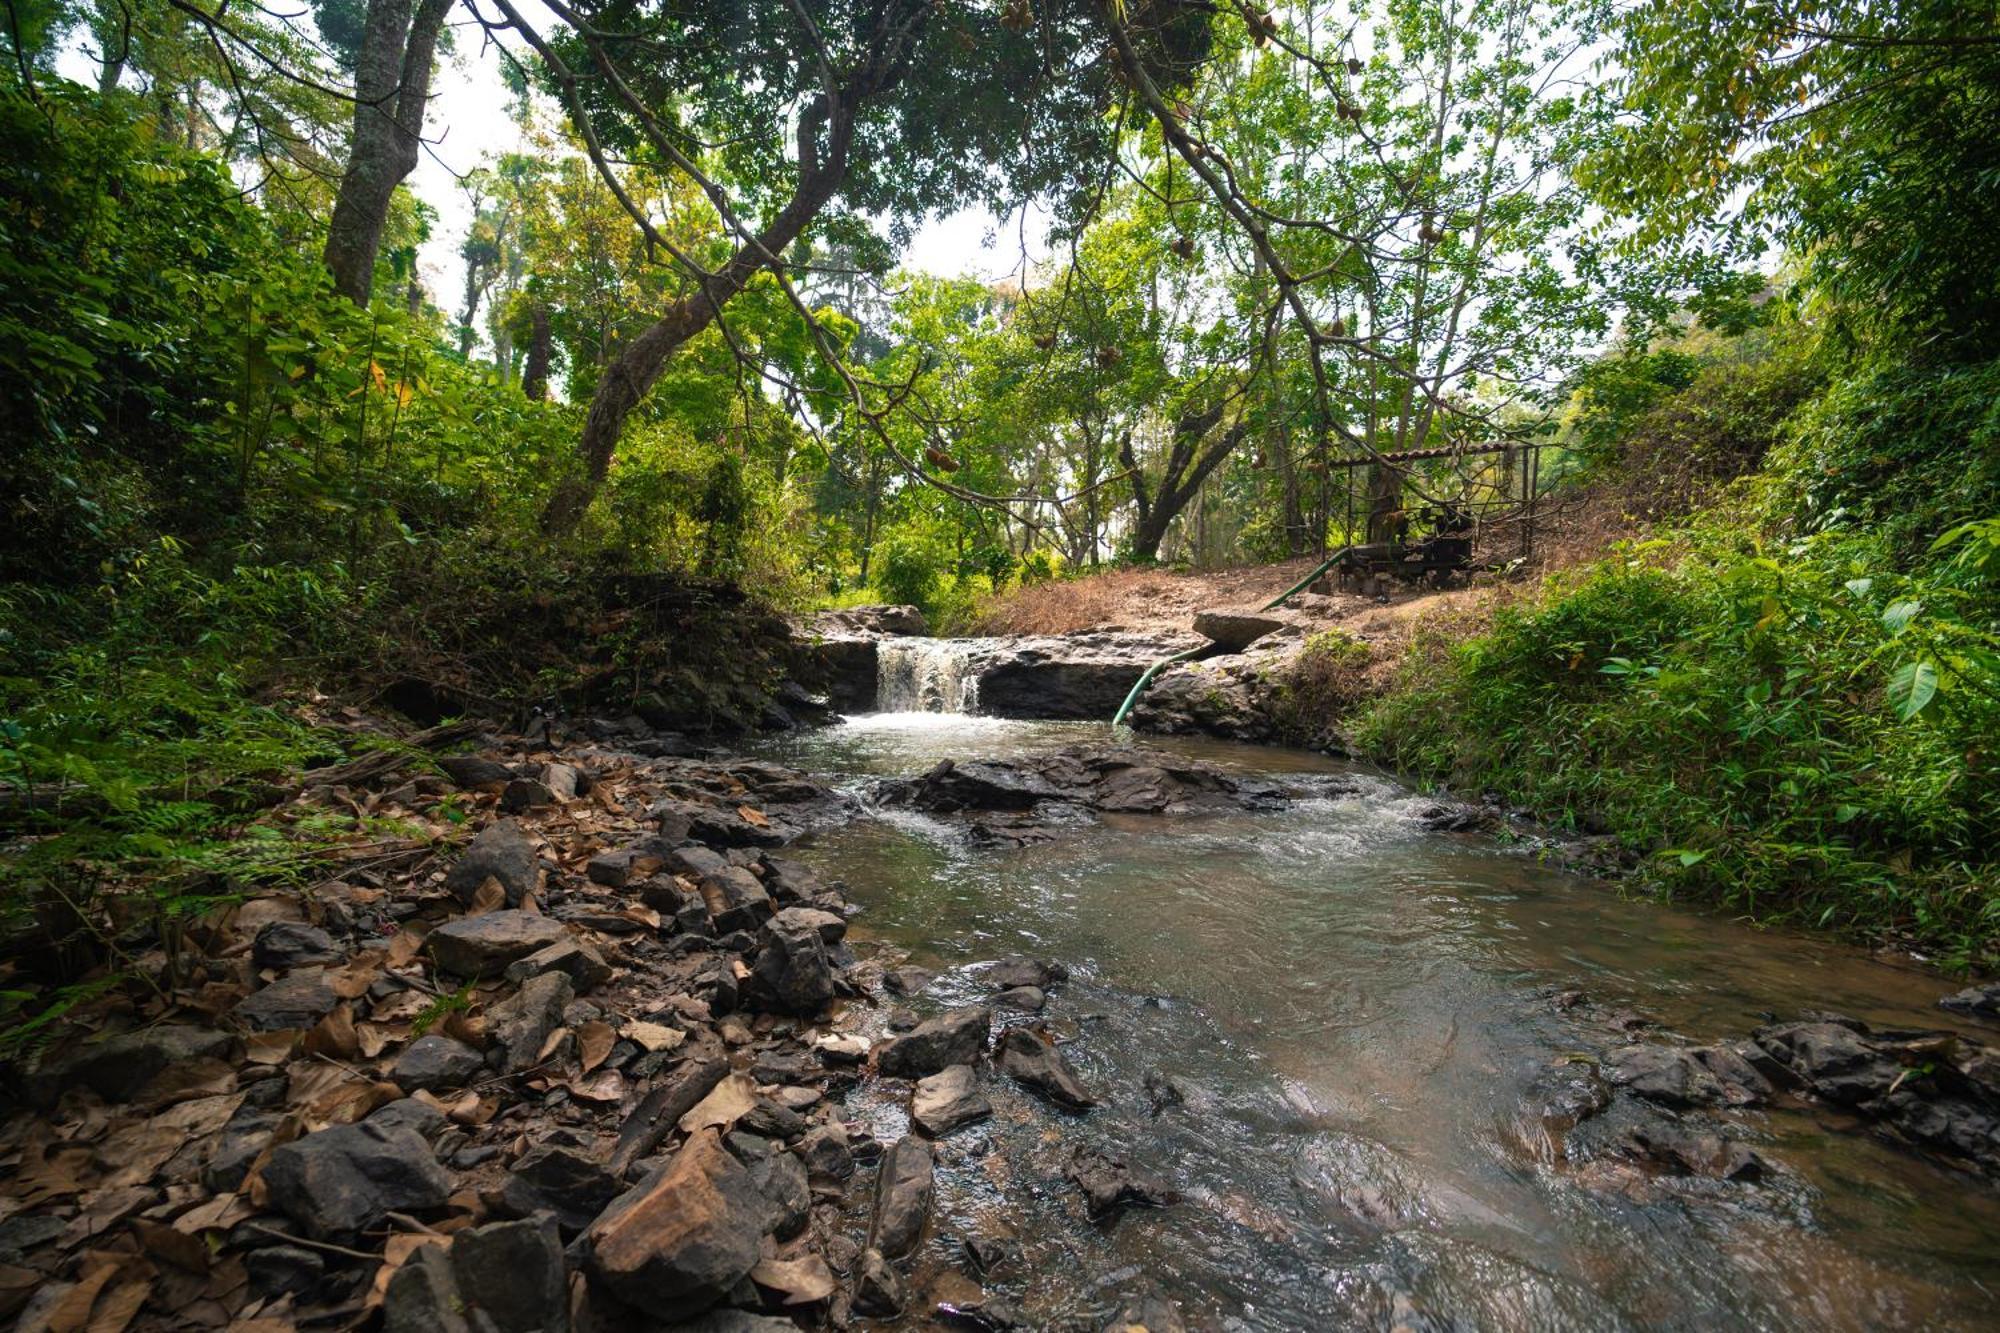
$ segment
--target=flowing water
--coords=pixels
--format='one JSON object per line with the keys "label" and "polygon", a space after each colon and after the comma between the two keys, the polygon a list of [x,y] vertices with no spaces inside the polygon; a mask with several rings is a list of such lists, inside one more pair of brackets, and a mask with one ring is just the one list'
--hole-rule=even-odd
{"label": "flowing water", "polygon": [[[1544,1132],[1532,1090],[1580,1056],[1623,1043],[1615,1016],[1640,1014],[1665,1038],[1738,1038],[1769,1017],[1825,1008],[1895,1025],[1951,1026],[1933,1002],[1948,987],[1936,977],[1841,946],[1621,897],[1615,887],[1558,873],[1485,837],[1427,832],[1412,816],[1424,802],[1385,778],[1365,775],[1357,794],[1272,813],[1112,818],[1063,828],[1053,842],[1015,849],[968,846],[953,827],[909,815],[864,819],[811,836],[795,853],[843,879],[866,910],[856,931],[944,974],[913,1006],[924,1010],[983,997],[976,964],[1015,951],[1064,961],[1074,971],[1046,1015],[1107,1104],[1083,1117],[1065,1117],[992,1078],[995,1120],[939,1144],[939,1221],[917,1274],[936,1300],[964,1283],[950,1271],[962,1237],[1004,1238],[1020,1255],[987,1281],[1043,1327],[1086,1318],[1147,1285],[1180,1300],[1194,1327],[1237,1329],[1442,1328],[1886,1329],[2000,1327],[2000,1193],[1814,1111],[1744,1111],[1721,1117],[1723,1131],[1752,1145],[1775,1168],[1756,1184],[1653,1177]],[[962,760],[1106,739],[1101,726],[887,713],[781,742],[773,757],[853,781]],[[1184,1197],[1173,1205],[1091,1225],[1060,1168],[1076,1145],[1098,1146],[1167,1178]],[[1207,742],[1163,744],[1244,772],[1340,771],[1324,757]],[[887,1139],[905,1132],[899,1093],[872,1082],[849,1096],[848,1111]],[[1655,1113],[1623,1096],[1586,1128],[1603,1136]],[[1152,1070],[1176,1083],[1186,1102],[1156,1113],[1143,1083]],[[1590,999],[1565,1010],[1550,997],[1574,988]],[[882,1015],[864,1011],[863,1030],[882,1032]]]}

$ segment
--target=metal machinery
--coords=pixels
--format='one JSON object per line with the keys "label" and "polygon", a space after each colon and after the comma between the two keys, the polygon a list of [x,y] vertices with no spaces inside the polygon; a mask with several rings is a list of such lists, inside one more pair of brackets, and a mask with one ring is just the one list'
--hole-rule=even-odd
{"label": "metal machinery", "polygon": [[[1326,577],[1315,584],[1315,591],[1338,590],[1385,596],[1399,583],[1445,587],[1464,574],[1501,567],[1515,555],[1526,556],[1533,550],[1540,445],[1511,443],[1480,446],[1431,448],[1336,460],[1330,466],[1341,470],[1383,465],[1399,471],[1399,492],[1409,491],[1409,464],[1433,460],[1497,457],[1498,466],[1486,465],[1476,477],[1461,477],[1460,494],[1452,499],[1427,497],[1413,507],[1403,505],[1367,516],[1369,540],[1342,548],[1328,563]],[[1347,528],[1355,532],[1357,517],[1351,484],[1348,493]]]}

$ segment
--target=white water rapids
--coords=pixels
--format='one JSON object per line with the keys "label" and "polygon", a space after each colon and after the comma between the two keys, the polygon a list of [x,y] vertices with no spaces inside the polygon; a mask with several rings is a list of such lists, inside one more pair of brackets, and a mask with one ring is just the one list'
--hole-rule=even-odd
{"label": "white water rapids", "polygon": [[965,714],[977,711],[978,677],[969,667],[971,651],[980,641],[907,637],[882,639],[877,646],[877,709],[883,713],[910,712]]}

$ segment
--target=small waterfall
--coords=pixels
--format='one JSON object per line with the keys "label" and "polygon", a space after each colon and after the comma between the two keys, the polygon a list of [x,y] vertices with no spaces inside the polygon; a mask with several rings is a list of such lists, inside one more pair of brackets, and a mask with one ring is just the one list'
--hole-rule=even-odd
{"label": "small waterfall", "polygon": [[969,645],[964,641],[918,637],[883,638],[877,642],[877,711],[887,712],[971,713],[976,709],[978,676],[969,671]]}

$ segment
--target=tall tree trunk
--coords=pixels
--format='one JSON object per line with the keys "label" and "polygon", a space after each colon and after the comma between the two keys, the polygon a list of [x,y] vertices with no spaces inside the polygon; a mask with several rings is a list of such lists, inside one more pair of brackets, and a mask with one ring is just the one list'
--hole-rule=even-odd
{"label": "tall tree trunk", "polygon": [[356,67],[354,120],[349,158],[333,210],[323,258],[338,291],[364,307],[370,298],[376,260],[393,192],[417,165],[438,35],[453,0],[370,0]]}
{"label": "tall tree trunk", "polygon": [[549,397],[547,384],[552,351],[552,337],[550,312],[545,302],[536,301],[530,306],[531,334],[527,350],[522,382],[523,393],[531,400],[541,401]]}
{"label": "tall tree trunk", "polygon": [[844,181],[853,126],[851,111],[835,115],[823,166],[809,143],[810,121],[825,113],[822,109],[801,119],[801,153],[806,157],[795,194],[761,232],[739,246],[726,263],[699,282],[694,291],[674,304],[663,317],[628,342],[604,369],[592,397],[577,450],[583,469],[582,476],[571,475],[558,486],[541,515],[542,532],[557,536],[574,529],[607,475],[627,418],[663,371],[672,354],[707,328],[718,316],[723,306],[749,283],[757,272],[774,262],[808,227]]}

